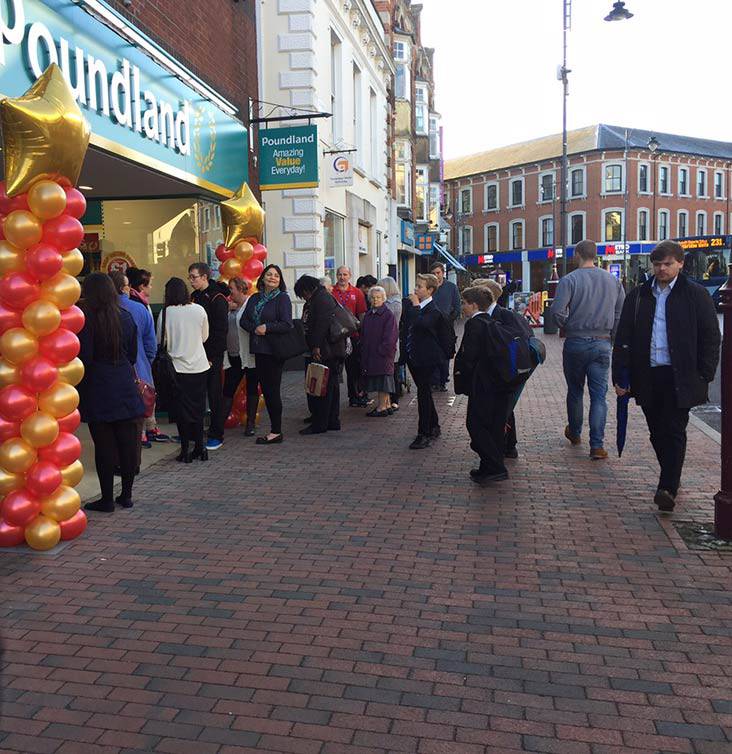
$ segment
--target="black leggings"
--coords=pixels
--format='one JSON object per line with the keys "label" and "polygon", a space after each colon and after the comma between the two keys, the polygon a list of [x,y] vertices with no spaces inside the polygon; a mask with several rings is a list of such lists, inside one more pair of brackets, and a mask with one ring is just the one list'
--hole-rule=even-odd
{"label": "black leggings", "polygon": [[270,355],[264,354],[255,354],[257,377],[261,386],[271,424],[271,434],[281,434],[281,425],[283,405],[281,395],[281,384],[284,362]]}
{"label": "black leggings", "polygon": [[137,448],[140,441],[138,420],[131,419],[115,422],[89,422],[89,430],[94,444],[96,472],[99,478],[102,501],[109,503],[114,502],[113,493],[115,465],[119,464],[122,482],[122,491],[120,497],[124,499],[131,499],[133,483],[137,464]]}
{"label": "black leggings", "polygon": [[223,416],[225,420],[231,411],[234,396],[242,378],[246,375],[247,415],[247,425],[254,426],[259,398],[258,390],[259,384],[255,367],[242,369],[241,358],[229,355],[230,367],[224,371],[224,384],[223,388],[224,404]]}

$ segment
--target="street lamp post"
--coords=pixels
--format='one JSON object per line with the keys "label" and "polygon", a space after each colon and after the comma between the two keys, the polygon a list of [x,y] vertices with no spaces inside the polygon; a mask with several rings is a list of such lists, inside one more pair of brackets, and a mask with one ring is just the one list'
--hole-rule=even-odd
{"label": "street lamp post", "polygon": [[723,336],[721,362],[721,408],[722,414],[721,437],[721,488],[714,498],[715,508],[715,537],[724,540],[732,540],[732,371],[732,263],[728,267],[728,279],[720,291],[720,308],[723,314]]}
{"label": "street lamp post", "polygon": [[651,153],[652,161],[652,174],[651,178],[652,202],[651,235],[651,240],[656,241],[656,167],[655,154],[660,145],[654,134],[648,139],[647,146]]}

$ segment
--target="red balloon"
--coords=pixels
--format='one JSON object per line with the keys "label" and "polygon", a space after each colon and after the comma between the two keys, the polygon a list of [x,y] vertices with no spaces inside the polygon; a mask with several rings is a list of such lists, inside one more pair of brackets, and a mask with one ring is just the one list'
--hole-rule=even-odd
{"label": "red balloon", "polygon": [[58,365],[67,363],[79,355],[80,348],[80,344],[76,335],[72,332],[62,327],[52,333],[39,339],[39,353],[54,364]]}
{"label": "red balloon", "polygon": [[38,298],[40,294],[40,289],[33,277],[27,273],[23,272],[9,272],[0,281],[0,298],[8,307],[13,309],[24,310],[27,306]]}
{"label": "red balloon", "polygon": [[20,423],[8,421],[1,417],[0,418],[0,443],[16,437],[20,437]]}
{"label": "red balloon", "polygon": [[64,328],[74,333],[80,332],[84,325],[85,317],[82,310],[77,306],[74,305],[61,311],[61,323],[60,327]]}
{"label": "red balloon", "polygon": [[215,251],[216,258],[223,262],[234,257],[234,252],[232,249],[228,249],[223,243],[218,245]]}
{"label": "red balloon", "polygon": [[37,400],[35,394],[22,385],[10,385],[0,390],[0,416],[6,420],[12,422],[21,422],[37,410]]}
{"label": "red balloon", "polygon": [[81,444],[78,438],[74,435],[67,432],[60,432],[58,437],[54,443],[38,450],[38,457],[40,460],[49,461],[60,467],[64,467],[69,465],[80,458],[81,450]]}
{"label": "red balloon", "polygon": [[58,419],[57,421],[60,432],[72,433],[77,429],[80,424],[81,420],[80,414],[78,410],[75,410],[67,415]]}
{"label": "red balloon", "polygon": [[66,214],[60,216],[47,221],[43,225],[43,231],[42,242],[54,246],[61,252],[66,252],[76,248],[82,242],[84,235],[84,229],[79,220]]}
{"label": "red balloon", "polygon": [[74,218],[80,219],[85,214],[87,205],[85,197],[80,191],[72,187],[70,188],[65,188],[67,200],[65,213]]}
{"label": "red balloon", "polygon": [[20,489],[8,493],[2,503],[2,514],[3,518],[8,524],[25,527],[39,514],[41,507],[40,501],[25,489]]}
{"label": "red balloon", "polygon": [[20,372],[22,384],[34,392],[41,392],[52,386],[56,381],[58,377],[58,371],[55,365],[47,359],[41,356],[37,356],[29,361],[22,365]]}
{"label": "red balloon", "polygon": [[48,461],[37,461],[26,474],[26,485],[29,492],[34,496],[38,498],[43,498],[51,494],[62,484],[63,478],[60,469],[55,465]]}
{"label": "red balloon", "polygon": [[264,269],[264,265],[262,261],[252,256],[244,265],[242,272],[243,277],[253,280],[257,279],[261,274]]}
{"label": "red balloon", "polygon": [[43,243],[39,243],[29,249],[25,257],[26,267],[29,272],[40,280],[44,280],[60,272],[63,266],[63,258],[56,248],[48,244]]}
{"label": "red balloon", "polygon": [[0,547],[12,547],[22,544],[25,540],[24,531],[24,527],[11,525],[4,521],[0,521]]}
{"label": "red balloon", "polygon": [[23,327],[22,318],[22,312],[11,309],[6,307],[0,303],[0,334],[14,327]]}
{"label": "red balloon", "polygon": [[267,256],[267,250],[265,246],[257,242],[253,247],[253,258],[263,262]]}
{"label": "red balloon", "polygon": [[28,193],[24,193],[11,198],[10,199],[10,212],[18,210],[23,211],[30,211],[28,203]]}
{"label": "red balloon", "polygon": [[232,412],[228,416],[225,421],[225,429],[231,429],[239,425],[239,419],[238,415]]}
{"label": "red balloon", "polygon": [[75,538],[83,533],[87,525],[87,518],[84,510],[80,510],[69,519],[58,523],[61,530],[61,541],[67,541]]}

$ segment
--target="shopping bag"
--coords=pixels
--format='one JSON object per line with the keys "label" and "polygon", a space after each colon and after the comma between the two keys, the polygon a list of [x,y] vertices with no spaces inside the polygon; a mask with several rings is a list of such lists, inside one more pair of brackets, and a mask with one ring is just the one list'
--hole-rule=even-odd
{"label": "shopping bag", "polygon": [[315,362],[311,362],[307,367],[305,379],[305,389],[307,394],[313,397],[323,397],[326,395],[330,371],[328,367],[322,364]]}

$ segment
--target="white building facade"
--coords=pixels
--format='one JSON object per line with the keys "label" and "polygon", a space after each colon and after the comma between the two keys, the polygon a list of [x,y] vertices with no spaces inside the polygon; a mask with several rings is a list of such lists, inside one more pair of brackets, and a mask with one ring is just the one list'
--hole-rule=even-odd
{"label": "white building facade", "polygon": [[[389,248],[395,237],[387,175],[387,139],[388,89],[393,73],[390,51],[385,44],[383,26],[370,0],[258,0],[260,19],[260,104],[257,114],[264,117],[277,104],[276,115],[298,115],[297,107],[314,112],[332,113],[332,117],[312,120],[318,126],[320,186],[314,188],[265,191],[262,195],[266,216],[268,260],[282,267],[288,287],[302,274],[334,276],[338,265],[347,264],[355,276],[371,274],[377,277],[388,274]],[[347,151],[355,172],[352,187],[329,187],[330,164],[337,150]],[[307,118],[279,123],[271,126],[307,125]]]}

